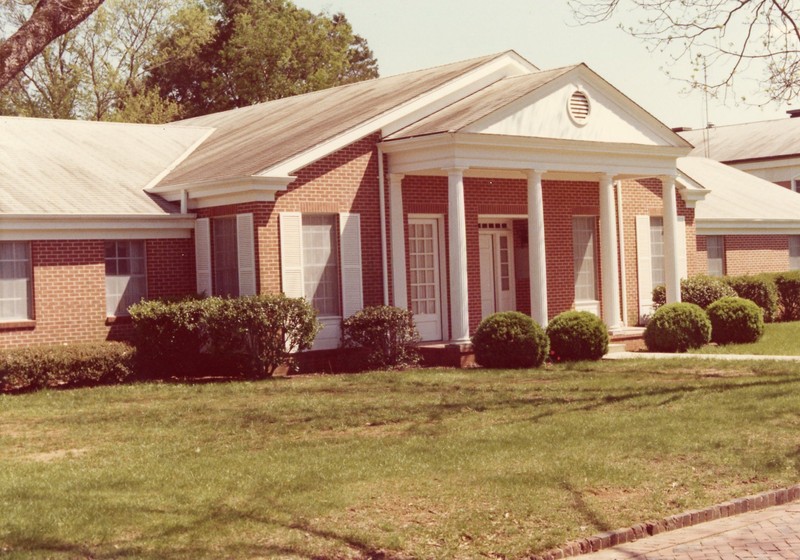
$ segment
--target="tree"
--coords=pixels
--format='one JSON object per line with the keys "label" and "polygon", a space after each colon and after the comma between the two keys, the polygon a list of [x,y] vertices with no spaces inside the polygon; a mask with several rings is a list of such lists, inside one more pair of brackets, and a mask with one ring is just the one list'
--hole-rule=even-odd
{"label": "tree", "polygon": [[200,115],[307,92],[375,77],[378,73],[377,63],[365,40],[355,34],[344,14],[318,15],[298,7],[288,0],[214,0],[216,27],[215,39],[199,50],[196,56],[171,61],[154,69],[149,84],[158,87],[163,97],[181,105],[187,116]]}
{"label": "tree", "polygon": [[[104,0],[38,0],[29,19],[24,22],[14,34],[0,42],[0,89],[4,88],[17,74],[51,42],[74,28],[82,22],[102,4]],[[18,3],[25,0],[3,0],[3,4]],[[30,4],[33,0],[24,3]]]}
{"label": "tree", "polygon": [[[209,14],[197,0],[108,0],[84,24],[54,41],[15,78],[3,96],[15,114],[54,118],[84,118],[98,120],[125,120],[131,122],[166,122],[179,116],[179,107],[173,102],[161,99],[154,88],[147,88],[146,79],[152,68],[170,59],[193,55],[199,47],[213,38],[214,28]],[[25,21],[29,15],[26,7],[17,4],[14,9],[8,9],[3,13],[11,23]]]}
{"label": "tree", "polygon": [[[704,89],[716,95],[730,93],[741,89],[744,72],[760,74],[753,101],[762,104],[772,101],[788,101],[800,95],[800,7],[791,0],[569,0],[569,4],[578,22],[582,24],[606,21],[618,15],[623,21],[620,25],[625,31],[648,42],[653,50],[664,52],[675,61],[690,61],[694,70],[684,78],[692,87]],[[632,23],[624,21],[630,14],[641,14],[641,19]]]}

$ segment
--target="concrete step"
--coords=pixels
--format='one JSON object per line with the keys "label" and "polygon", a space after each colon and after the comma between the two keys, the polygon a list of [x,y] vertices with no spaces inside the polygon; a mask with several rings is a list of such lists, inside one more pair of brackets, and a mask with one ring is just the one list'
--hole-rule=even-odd
{"label": "concrete step", "polygon": [[608,344],[608,354],[617,353],[621,353],[626,351],[626,347],[624,343],[613,343],[613,342]]}

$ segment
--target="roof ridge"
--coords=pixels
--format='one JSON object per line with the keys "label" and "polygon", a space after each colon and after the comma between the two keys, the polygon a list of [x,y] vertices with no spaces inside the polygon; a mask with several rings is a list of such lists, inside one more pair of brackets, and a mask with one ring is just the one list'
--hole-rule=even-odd
{"label": "roof ridge", "polygon": [[167,124],[177,125],[197,119],[239,111],[283,101],[303,99],[307,97],[358,86],[362,86],[367,83],[396,78],[442,69],[450,66],[463,65],[480,61],[488,62],[509,53],[516,52],[511,49],[499,52],[492,54],[438,65],[416,70],[412,70],[386,76],[380,76],[366,80],[333,86],[326,88],[273,99],[255,103],[248,105],[200,115],[172,122]]}

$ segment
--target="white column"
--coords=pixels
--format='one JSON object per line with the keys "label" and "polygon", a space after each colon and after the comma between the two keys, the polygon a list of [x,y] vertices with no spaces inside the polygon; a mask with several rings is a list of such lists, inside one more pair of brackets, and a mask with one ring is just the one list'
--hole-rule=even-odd
{"label": "white column", "polygon": [[392,264],[394,306],[404,309],[408,307],[406,276],[405,231],[405,224],[403,208],[401,183],[403,178],[403,174],[389,174],[390,188],[390,217]]}
{"label": "white column", "polygon": [[617,228],[617,219],[612,175],[604,174],[600,178],[600,211],[601,257],[603,312],[603,320],[609,329],[618,328],[622,326],[620,304]]}
{"label": "white column", "polygon": [[663,213],[665,266],[666,288],[666,299],[667,303],[677,302],[681,301],[679,269],[679,256],[682,250],[678,245],[681,241],[677,233],[678,223],[675,178],[674,176],[662,177],[663,190],[662,194],[663,202]]}
{"label": "white column", "polygon": [[451,339],[456,342],[464,342],[469,341],[469,306],[467,272],[467,251],[465,205],[463,173],[463,168],[448,169],[448,214],[450,293],[451,319]]}
{"label": "white column", "polygon": [[542,188],[542,181],[543,171],[529,170],[527,174],[528,180],[528,224],[529,268],[531,309],[531,316],[541,327],[546,327],[548,320],[546,262],[544,218]]}

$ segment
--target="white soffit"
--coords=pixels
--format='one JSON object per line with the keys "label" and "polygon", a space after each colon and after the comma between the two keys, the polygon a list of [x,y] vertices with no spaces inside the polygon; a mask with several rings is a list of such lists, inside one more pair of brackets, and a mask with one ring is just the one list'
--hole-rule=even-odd
{"label": "white soffit", "polygon": [[52,215],[4,215],[0,223],[0,240],[5,241],[30,240],[141,239],[189,239],[194,229],[195,214],[178,214],[144,217],[140,215]]}
{"label": "white soffit", "polygon": [[[464,128],[464,132],[586,141],[659,146],[685,146],[688,152],[691,147],[659,121],[596,75],[583,64],[573,70],[512,103]],[[588,116],[577,121],[569,112],[570,101],[578,91],[588,98]]]}

